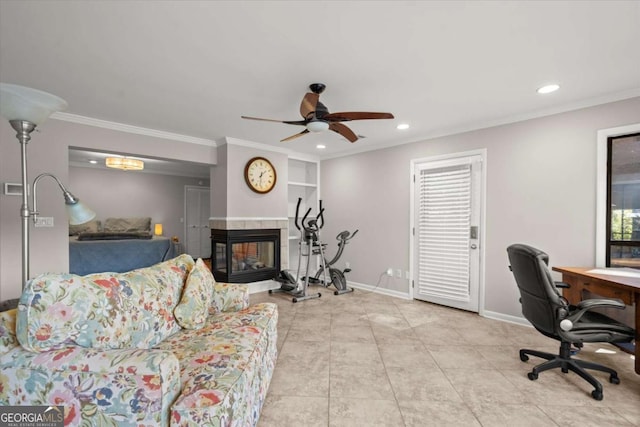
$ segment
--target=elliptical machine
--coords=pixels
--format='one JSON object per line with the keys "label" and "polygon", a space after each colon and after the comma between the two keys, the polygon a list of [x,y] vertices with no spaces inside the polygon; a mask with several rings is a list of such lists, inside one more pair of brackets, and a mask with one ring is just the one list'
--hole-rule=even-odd
{"label": "elliptical machine", "polygon": [[[299,224],[299,209],[303,198],[298,198],[296,207],[295,226],[300,233],[298,265],[295,278],[286,270],[281,271],[278,280],[281,284],[281,288],[269,290],[270,294],[276,292],[285,292],[293,296],[292,303],[309,299],[321,297],[322,293],[307,294],[309,282],[309,271],[310,259],[314,245],[317,245],[318,236],[318,232],[321,226],[318,226],[318,219],[322,217],[322,208],[319,214],[315,218],[307,219],[312,209],[309,207]],[[305,277],[300,282],[300,272],[303,256],[306,257]]]}
{"label": "elliptical machine", "polygon": [[[351,271],[350,267],[343,270],[336,268],[332,268],[340,258],[348,241],[358,233],[358,228],[352,233],[344,230],[335,237],[338,241],[338,249],[333,258],[328,262],[325,257],[325,251],[327,244],[318,241],[314,247],[313,253],[320,256],[320,266],[314,277],[310,279],[311,283],[318,284],[327,287],[333,285],[336,289],[333,295],[338,295],[353,292],[353,288],[348,288],[345,274]],[[320,210],[319,217],[321,224],[317,228],[316,235],[324,224],[322,201],[320,201]],[[327,281],[327,272],[329,272],[330,281]]]}

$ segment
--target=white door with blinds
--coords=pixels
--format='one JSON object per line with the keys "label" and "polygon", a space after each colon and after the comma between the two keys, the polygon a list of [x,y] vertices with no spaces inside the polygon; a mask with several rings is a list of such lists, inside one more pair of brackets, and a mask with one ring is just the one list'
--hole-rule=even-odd
{"label": "white door with blinds", "polygon": [[471,155],[449,159],[418,162],[414,162],[413,237],[413,294],[414,298],[475,312],[479,312],[480,260],[480,224],[482,200],[482,155]]}

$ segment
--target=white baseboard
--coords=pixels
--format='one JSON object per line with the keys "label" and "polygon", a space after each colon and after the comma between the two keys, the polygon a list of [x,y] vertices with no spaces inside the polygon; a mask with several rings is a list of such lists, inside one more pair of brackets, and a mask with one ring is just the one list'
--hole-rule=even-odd
{"label": "white baseboard", "polygon": [[[365,291],[367,291],[393,297],[404,299],[410,299],[410,295],[401,292],[378,287],[349,281],[348,286]],[[252,294],[267,291],[271,289],[280,289],[280,283],[274,280],[264,280],[262,281],[253,282],[248,284],[249,288],[249,293]]]}
{"label": "white baseboard", "polygon": [[514,316],[496,312],[489,311],[485,310],[483,313],[483,317],[489,318],[491,319],[498,320],[519,325],[524,326],[532,327],[531,323],[522,317]]}
{"label": "white baseboard", "polygon": [[358,289],[375,293],[388,296],[404,299],[411,299],[409,294],[398,291],[392,290],[355,282],[347,281],[348,286]]}

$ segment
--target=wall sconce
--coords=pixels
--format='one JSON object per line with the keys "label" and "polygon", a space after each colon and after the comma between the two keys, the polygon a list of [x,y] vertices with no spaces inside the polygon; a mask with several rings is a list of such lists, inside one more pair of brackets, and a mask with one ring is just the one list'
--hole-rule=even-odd
{"label": "wall sconce", "polygon": [[160,223],[156,223],[154,229],[154,234],[157,236],[162,236],[163,232],[163,225]]}
{"label": "wall sconce", "polygon": [[54,95],[34,89],[16,85],[0,83],[0,115],[8,119],[13,129],[17,132],[16,137],[21,145],[22,203],[20,210],[20,215],[22,219],[22,286],[23,290],[29,276],[29,218],[33,217],[34,223],[37,219],[38,213],[36,207],[36,187],[39,180],[45,176],[53,178],[58,184],[63,193],[71,224],[79,224],[93,219],[96,214],[85,206],[67,190],[57,178],[51,174],[47,173],[40,174],[34,181],[33,188],[33,209],[29,208],[28,191],[27,162],[26,147],[31,138],[30,135],[36,127],[48,118],[52,113],[65,109],[68,105],[66,101]]}

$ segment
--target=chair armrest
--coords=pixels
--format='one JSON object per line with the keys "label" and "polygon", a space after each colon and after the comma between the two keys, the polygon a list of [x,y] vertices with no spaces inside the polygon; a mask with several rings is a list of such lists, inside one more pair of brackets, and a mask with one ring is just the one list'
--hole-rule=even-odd
{"label": "chair armrest", "polygon": [[249,307],[249,290],[248,285],[244,284],[228,283],[216,282],[214,289],[215,289],[214,296],[214,304],[217,310],[221,312],[235,311],[239,311],[248,307]]}
{"label": "chair armrest", "polygon": [[578,322],[586,312],[591,310],[595,308],[612,308],[623,309],[626,307],[624,303],[618,300],[601,298],[602,299],[589,299],[580,301],[577,306],[576,305],[577,310],[570,314],[567,318],[573,322]]}
{"label": "chair armrest", "polygon": [[570,288],[570,285],[568,283],[562,282],[554,282],[556,288],[561,288],[566,289]]}
{"label": "chair armrest", "polygon": [[576,307],[581,310],[582,309],[589,310],[593,308],[606,307],[616,308],[623,309],[627,306],[619,300],[613,299],[602,299],[589,299],[583,300],[578,303]]}
{"label": "chair armrest", "polygon": [[52,404],[64,398],[64,404],[73,415],[72,425],[112,425],[126,422],[137,425],[169,425],[169,407],[180,393],[181,385],[179,360],[171,351],[158,349],[141,350],[135,349],[102,350],[75,346],[41,353],[34,353],[21,348],[13,349],[10,354],[0,355],[0,368],[4,376],[3,380],[15,386],[9,387],[11,391],[0,396],[0,405]]}

